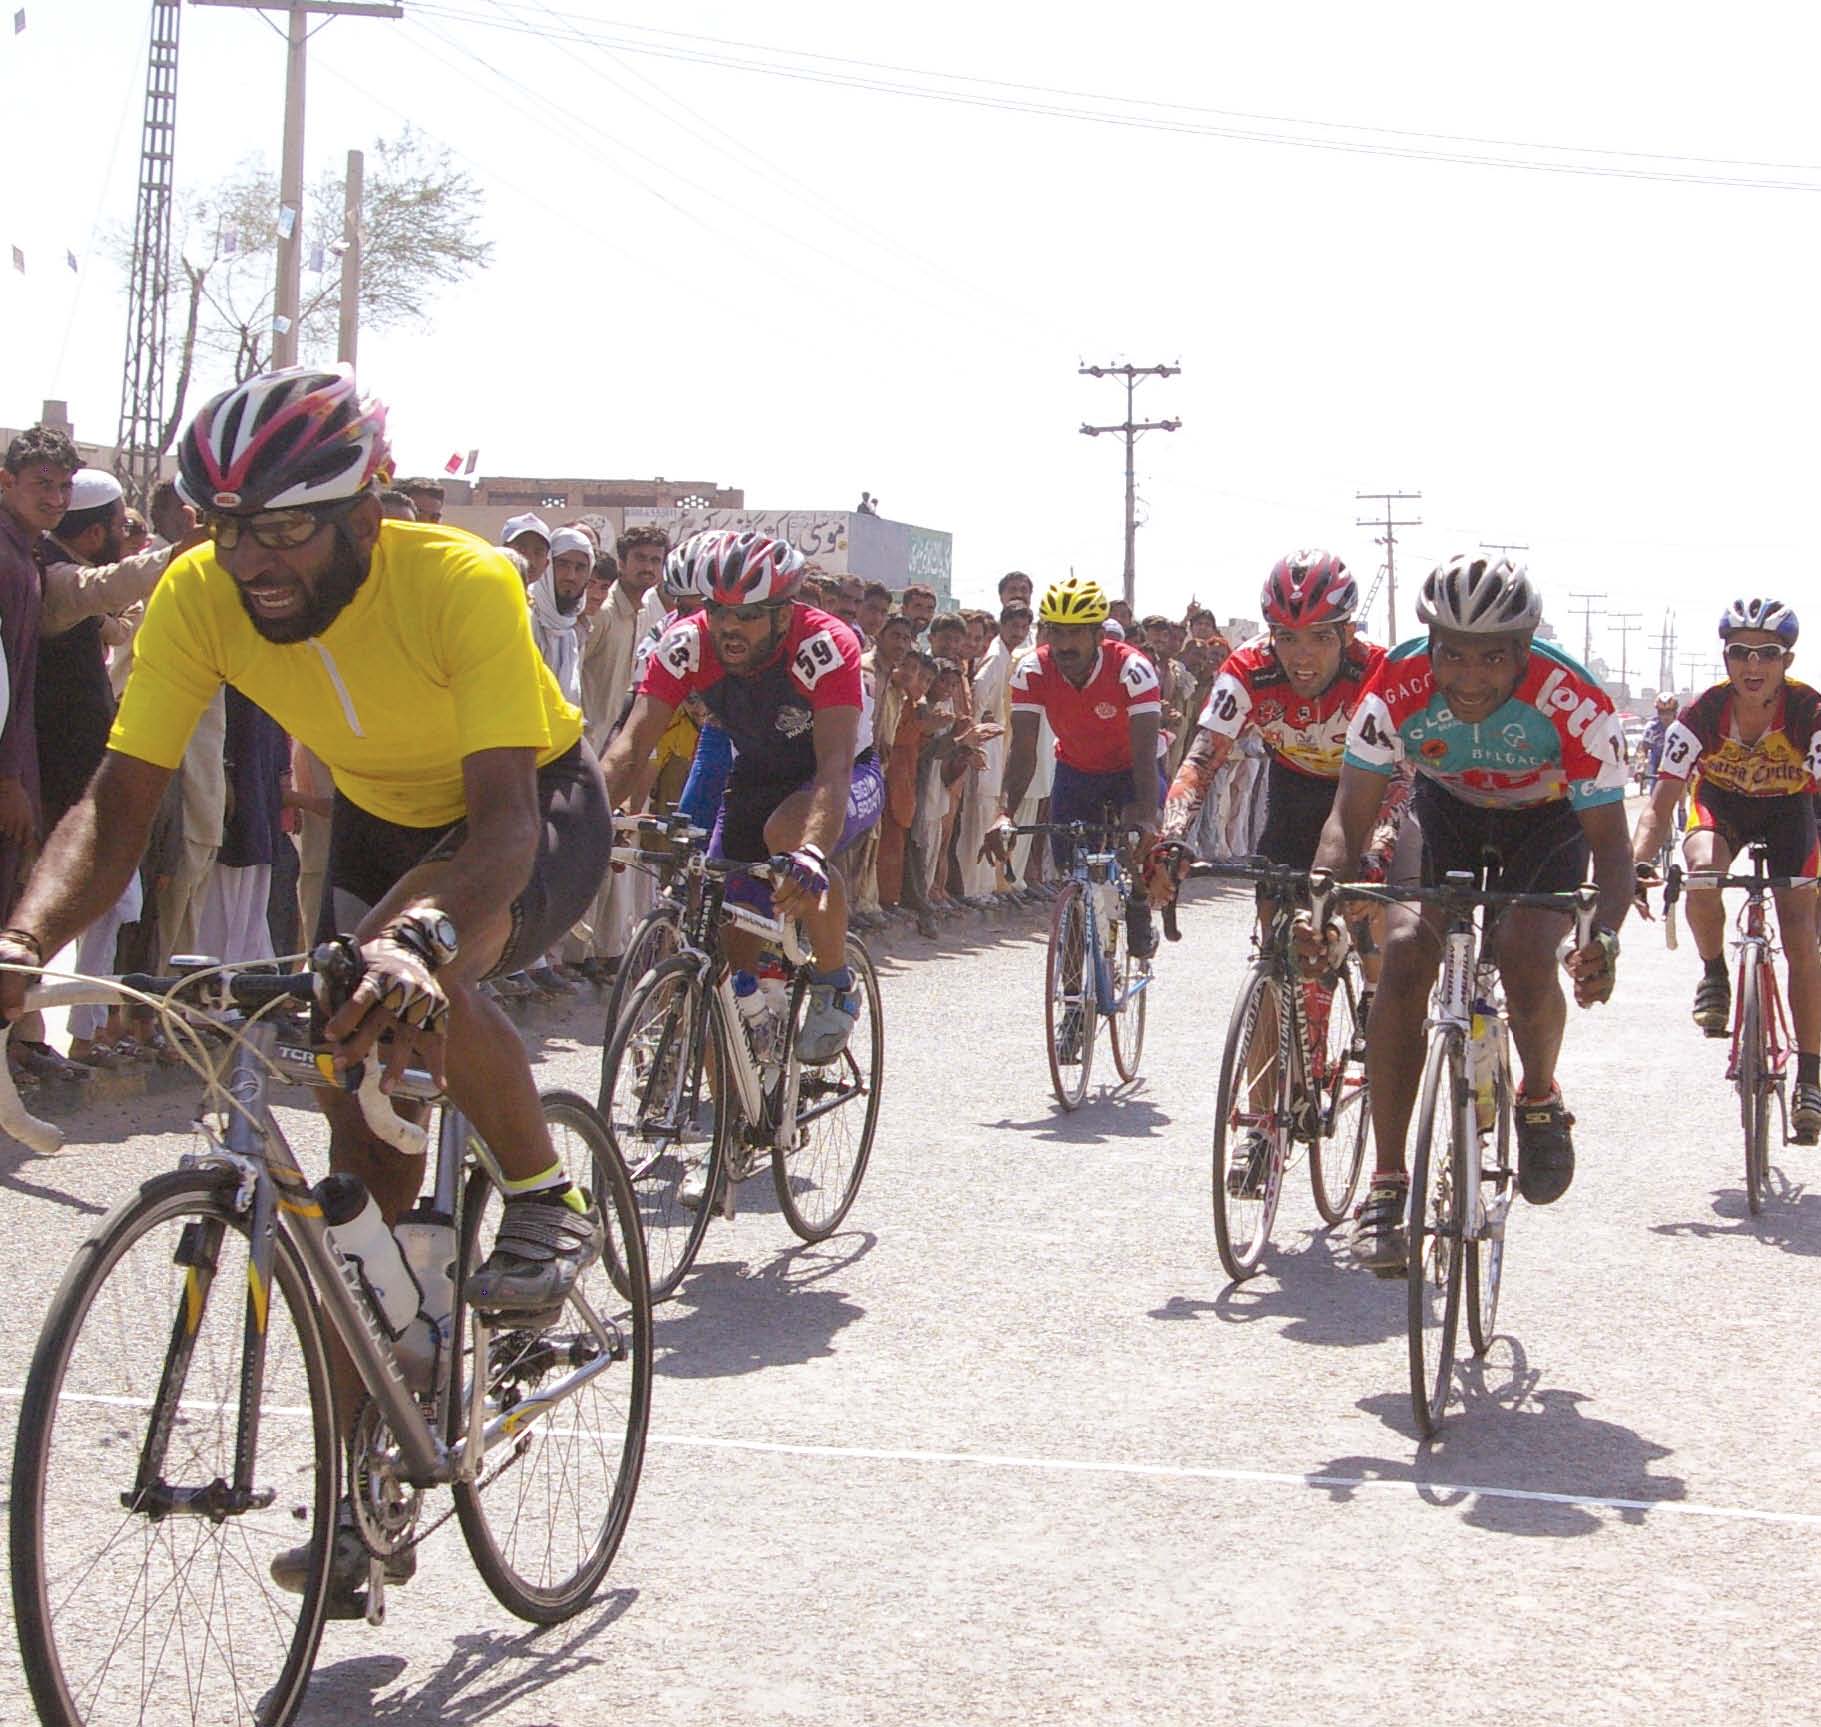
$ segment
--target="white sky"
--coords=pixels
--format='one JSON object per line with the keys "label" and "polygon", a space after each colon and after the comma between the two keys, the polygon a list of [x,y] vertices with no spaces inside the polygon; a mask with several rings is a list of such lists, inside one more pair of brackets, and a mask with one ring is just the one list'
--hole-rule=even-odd
{"label": "white sky", "polygon": [[[1183,376],[1140,389],[1140,417],[1185,421],[1139,444],[1141,610],[1202,600],[1246,613],[1274,556],[1297,543],[1331,543],[1369,577],[1380,554],[1354,520],[1356,488],[1421,490],[1423,524],[1400,539],[1400,624],[1426,564],[1482,539],[1527,542],[1554,621],[1579,652],[1571,593],[1603,593],[1654,632],[1677,609],[1684,648],[1709,649],[1718,608],[1733,592],[1769,589],[1815,606],[1810,527],[1821,167],[1821,9],[1792,5],[1197,5],[721,4],[711,0],[408,0],[404,23],[338,19],[311,46],[309,176],[408,121],[454,148],[485,189],[494,268],[437,302],[427,327],[363,342],[362,382],[389,402],[405,469],[479,445],[483,471],[704,478],[743,486],[753,507],[848,508],[867,487],[889,515],[954,532],[958,594],[983,599],[1004,568],[1119,577],[1121,447],[1076,428],[1121,419],[1120,387],[1076,376],[1079,361],[1181,361]],[[27,31],[0,35],[0,95],[16,167],[0,185],[0,421],[25,422],[46,396],[67,398],[82,436],[111,439],[118,411],[125,292],[98,243],[109,224],[131,224],[144,75],[147,0],[25,0]],[[1185,122],[1428,150],[1793,181],[1797,189],[1662,183],[1289,146],[964,106],[578,43],[576,31],[736,59],[765,58],[735,42],[913,69],[869,76],[924,84],[945,70],[991,100],[1038,100],[1011,83],[1163,105]],[[284,64],[280,39],[258,15],[185,7],[177,164],[180,187],[208,185],[245,157],[278,157]],[[1783,164],[1774,170],[1590,155],[1594,150]],[[1511,142],[1491,148],[1358,131],[1370,127]],[[1593,650],[1618,661],[1618,636],[1596,619]],[[451,20],[451,9],[544,33]],[[6,243],[28,253],[25,277],[6,267]]]}

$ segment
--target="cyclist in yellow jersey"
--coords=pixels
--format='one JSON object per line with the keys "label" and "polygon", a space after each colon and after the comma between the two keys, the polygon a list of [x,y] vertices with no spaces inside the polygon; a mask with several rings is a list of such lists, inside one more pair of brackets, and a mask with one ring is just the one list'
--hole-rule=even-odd
{"label": "cyclist in yellow jersey", "polygon": [[[233,684],[328,765],[336,787],[320,940],[347,933],[357,945],[362,979],[325,1030],[339,1066],[382,1057],[388,1077],[414,1061],[441,1081],[497,1157],[508,1187],[495,1249],[464,1290],[472,1305],[528,1324],[555,1312],[604,1239],[597,1207],[564,1173],[544,1124],[527,1056],[512,1026],[478,985],[542,952],[583,914],[605,872],[612,838],[603,783],[576,709],[565,701],[535,648],[522,586],[504,555],[461,530],[381,520],[377,488],[390,466],[383,407],[359,400],[350,373],[293,369],[259,376],[211,400],[183,435],[179,487],[200,513],[210,541],[175,559],[149,601],[108,751],[84,798],[56,828],[0,942],[0,963],[39,964],[111,906],[138,864],[154,814],[198,718],[222,684]],[[332,1168],[359,1176],[391,1223],[418,1194],[425,1159],[402,1156],[371,1134],[352,1096],[327,1096]],[[335,1555],[338,1599],[366,1572],[352,1530]],[[0,1014],[17,1015],[27,979],[0,973]]]}

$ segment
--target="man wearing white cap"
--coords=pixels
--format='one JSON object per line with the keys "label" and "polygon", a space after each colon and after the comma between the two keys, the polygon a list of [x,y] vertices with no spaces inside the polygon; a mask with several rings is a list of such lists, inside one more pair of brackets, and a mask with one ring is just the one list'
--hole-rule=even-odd
{"label": "man wearing white cap", "polygon": [[545,572],[551,556],[551,531],[543,520],[532,511],[508,518],[502,530],[500,545],[519,553],[527,561],[528,583],[535,583]]}
{"label": "man wearing white cap", "polygon": [[550,541],[550,566],[529,588],[533,637],[567,700],[581,705],[581,640],[578,627],[595,555],[594,542],[579,528],[568,526],[556,530]]}

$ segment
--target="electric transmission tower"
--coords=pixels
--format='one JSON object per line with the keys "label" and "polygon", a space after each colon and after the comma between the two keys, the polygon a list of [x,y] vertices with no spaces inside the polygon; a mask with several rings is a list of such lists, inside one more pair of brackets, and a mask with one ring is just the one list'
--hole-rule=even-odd
{"label": "electric transmission tower", "polygon": [[180,20],[180,0],[153,0],[141,157],[129,290],[128,330],[114,468],[130,500],[144,508],[158,479],[164,410],[164,379],[173,192],[173,162]]}

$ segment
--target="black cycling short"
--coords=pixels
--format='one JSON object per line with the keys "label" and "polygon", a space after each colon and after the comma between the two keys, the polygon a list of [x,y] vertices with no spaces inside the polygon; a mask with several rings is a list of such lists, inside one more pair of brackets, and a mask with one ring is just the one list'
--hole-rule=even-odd
{"label": "black cycling short", "polygon": [[[612,844],[610,812],[599,761],[581,742],[537,772],[540,838],[530,877],[511,907],[511,929],[503,951],[489,975],[520,969],[543,954],[586,913],[605,875]],[[352,931],[408,871],[422,863],[451,857],[466,838],[466,820],[441,828],[410,827],[384,820],[354,805],[338,791],[334,797],[325,887],[317,940]]]}
{"label": "black cycling short", "polygon": [[1592,850],[1579,817],[1566,799],[1525,806],[1486,807],[1465,803],[1419,772],[1390,873],[1392,885],[1438,885],[1447,873],[1463,870],[1477,875],[1488,853],[1495,861],[1487,886],[1494,892],[1560,892],[1578,888],[1586,879]]}
{"label": "black cycling short", "polygon": [[1818,856],[1816,810],[1810,795],[1801,792],[1774,796],[1753,796],[1705,784],[1697,774],[1690,801],[1688,832],[1713,831],[1737,858],[1754,839],[1766,841],[1769,873],[1781,876],[1816,875]]}
{"label": "black cycling short", "polygon": [[1266,817],[1256,850],[1271,862],[1299,869],[1312,867],[1328,814],[1332,808],[1338,781],[1296,771],[1273,756],[1267,762]]}

